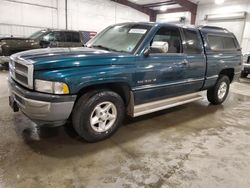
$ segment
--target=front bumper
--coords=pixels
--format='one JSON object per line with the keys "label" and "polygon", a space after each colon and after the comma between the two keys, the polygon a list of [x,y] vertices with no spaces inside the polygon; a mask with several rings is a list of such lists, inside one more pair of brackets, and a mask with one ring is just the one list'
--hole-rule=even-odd
{"label": "front bumper", "polygon": [[9,77],[9,82],[10,96],[19,109],[28,117],[33,121],[39,125],[46,125],[57,126],[62,125],[66,122],[69,117],[71,113],[76,99],[76,95],[67,95],[67,96],[47,94],[31,91],[21,86],[14,81]]}

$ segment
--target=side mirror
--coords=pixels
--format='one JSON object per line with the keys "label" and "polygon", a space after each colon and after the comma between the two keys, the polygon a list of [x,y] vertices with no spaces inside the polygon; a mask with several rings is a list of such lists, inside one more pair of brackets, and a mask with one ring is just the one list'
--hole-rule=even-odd
{"label": "side mirror", "polygon": [[144,53],[143,53],[145,57],[148,57],[150,54],[150,50],[151,52],[150,48],[146,48],[148,49],[145,49]]}
{"label": "side mirror", "polygon": [[169,43],[164,41],[156,41],[152,43],[151,49],[152,51],[156,51],[156,53],[167,53],[169,49]]}

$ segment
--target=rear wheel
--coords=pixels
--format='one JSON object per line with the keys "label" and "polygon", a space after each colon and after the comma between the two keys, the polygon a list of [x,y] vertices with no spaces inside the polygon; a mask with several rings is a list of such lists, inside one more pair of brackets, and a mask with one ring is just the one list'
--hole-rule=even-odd
{"label": "rear wheel", "polygon": [[209,102],[215,105],[222,104],[225,100],[227,98],[230,86],[230,80],[228,76],[223,75],[221,76],[220,76],[217,82],[213,88],[210,88],[207,92],[207,97]]}
{"label": "rear wheel", "polygon": [[103,90],[103,91],[90,92],[82,96],[77,102],[74,108],[72,118],[73,126],[77,133],[87,141],[90,142],[96,142],[107,138],[111,136],[118,128],[121,124],[124,117],[124,103],[121,97],[117,93],[110,91]]}

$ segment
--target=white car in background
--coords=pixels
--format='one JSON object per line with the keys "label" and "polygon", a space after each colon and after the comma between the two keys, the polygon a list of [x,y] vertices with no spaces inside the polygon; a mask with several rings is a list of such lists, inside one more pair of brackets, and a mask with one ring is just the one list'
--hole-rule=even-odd
{"label": "white car in background", "polygon": [[245,78],[249,75],[247,74],[250,74],[250,54],[246,54],[245,56],[244,54],[243,63],[243,68],[241,73],[241,77],[244,78]]}

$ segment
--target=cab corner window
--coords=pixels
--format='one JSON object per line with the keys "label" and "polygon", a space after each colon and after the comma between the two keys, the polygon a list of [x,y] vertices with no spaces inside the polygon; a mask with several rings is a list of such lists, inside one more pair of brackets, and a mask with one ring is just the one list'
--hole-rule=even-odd
{"label": "cab corner window", "polygon": [[182,49],[181,40],[179,29],[175,28],[167,27],[163,27],[162,29],[161,27],[155,35],[154,38],[151,42],[150,46],[151,50],[151,53],[159,53],[163,54],[176,53],[182,53]]}
{"label": "cab corner window", "polygon": [[183,31],[185,39],[185,52],[188,54],[201,54],[202,52],[202,48],[200,39],[197,32],[192,30],[184,29]]}
{"label": "cab corner window", "polygon": [[208,42],[211,49],[212,50],[216,51],[217,50],[236,50],[237,48],[235,41],[236,40],[232,37],[228,36],[220,36],[212,35],[208,35]]}

